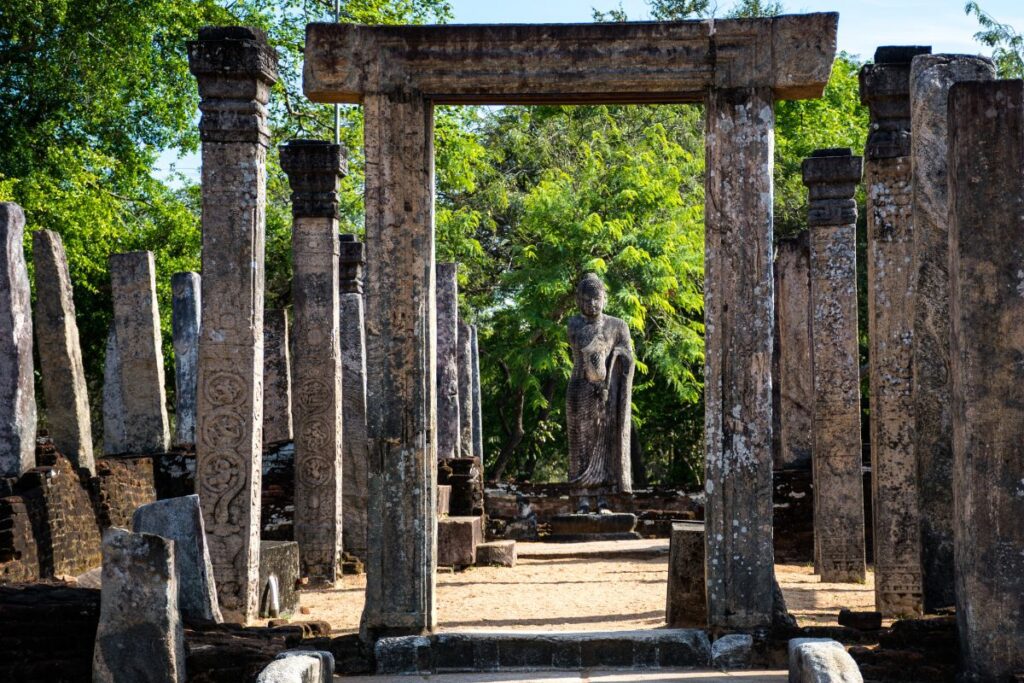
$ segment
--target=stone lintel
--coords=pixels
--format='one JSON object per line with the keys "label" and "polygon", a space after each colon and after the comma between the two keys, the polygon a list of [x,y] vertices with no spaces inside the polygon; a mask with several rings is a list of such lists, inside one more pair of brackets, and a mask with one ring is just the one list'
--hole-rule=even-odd
{"label": "stone lintel", "polygon": [[199,39],[187,43],[190,71],[197,79],[201,98],[200,109],[203,115],[200,125],[200,133],[202,142],[257,142],[267,146],[269,142],[266,107],[270,88],[277,80],[277,56],[262,30],[241,26],[228,27],[206,27],[199,30]]}
{"label": "stone lintel", "polygon": [[930,54],[932,48],[927,46],[887,46],[878,48],[875,57],[875,63],[864,66],[859,75],[861,101],[870,110],[871,126],[865,155],[870,159],[892,158],[910,155],[911,146],[910,127],[910,71],[913,57]]}
{"label": "stone lintel", "polygon": [[292,191],[292,217],[315,217],[338,218],[338,196],[337,191],[339,179],[347,175],[347,163],[342,145],[316,140],[293,140],[280,147],[280,162],[283,171],[287,174]]}
{"label": "stone lintel", "polygon": [[437,103],[603,103],[701,102],[709,88],[768,88],[776,99],[819,98],[829,78],[836,49],[838,13],[820,13],[755,19],[575,24],[391,26],[315,23],[307,25],[303,91],[316,102],[360,103],[366,95],[414,91]]}
{"label": "stone lintel", "polygon": [[810,226],[825,226],[848,225],[856,222],[857,210],[854,196],[862,175],[863,167],[863,158],[853,156],[851,149],[828,149],[815,151],[811,157],[804,160],[802,169],[804,183],[809,189],[810,202],[808,220]]}
{"label": "stone lintel", "polygon": [[350,234],[341,234],[339,238],[340,255],[339,259],[340,265],[339,280],[341,293],[350,293],[363,294],[363,269],[365,265],[365,249],[364,244],[356,240],[356,235]]}

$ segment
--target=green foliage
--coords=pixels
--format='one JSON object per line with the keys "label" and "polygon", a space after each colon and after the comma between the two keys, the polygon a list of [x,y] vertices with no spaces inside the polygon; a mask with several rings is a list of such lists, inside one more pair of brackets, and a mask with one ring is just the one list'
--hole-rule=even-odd
{"label": "green foliage", "polygon": [[984,45],[993,49],[992,57],[996,64],[998,76],[1005,79],[1024,78],[1024,36],[1017,32],[1013,27],[999,22],[986,12],[982,10],[978,2],[971,1],[965,4],[965,12],[969,15],[974,15],[982,29],[974,35],[975,40]]}
{"label": "green foliage", "polygon": [[769,17],[783,14],[785,10],[783,3],[774,1],[766,2],[759,0],[740,0],[726,15],[727,18],[748,18]]}

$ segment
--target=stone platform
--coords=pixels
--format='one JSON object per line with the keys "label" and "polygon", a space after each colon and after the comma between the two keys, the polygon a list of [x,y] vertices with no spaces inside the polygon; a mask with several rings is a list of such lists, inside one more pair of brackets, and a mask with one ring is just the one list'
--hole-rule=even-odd
{"label": "stone platform", "polygon": [[550,534],[544,540],[551,542],[584,542],[640,539],[640,535],[636,533],[637,515],[630,513],[590,513],[588,514],[566,514],[553,516],[550,521]]}

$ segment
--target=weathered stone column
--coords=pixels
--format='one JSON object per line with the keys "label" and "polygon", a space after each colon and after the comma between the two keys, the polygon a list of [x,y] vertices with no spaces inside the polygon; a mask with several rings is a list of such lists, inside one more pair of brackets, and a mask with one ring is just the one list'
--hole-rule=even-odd
{"label": "weathered stone column", "polygon": [[33,251],[36,287],[35,327],[47,413],[47,424],[56,448],[78,467],[94,472],[91,418],[71,281],[65,252],[60,235],[48,230],[40,230],[33,233]]}
{"label": "weathered stone column", "polygon": [[773,98],[769,89],[711,90],[706,107],[706,261],[705,284],[706,357],[705,386],[706,481],[706,545],[708,617],[710,626],[729,628],[763,627],[771,622],[773,567],[772,524],[772,429],[773,271],[772,264],[774,119]]}
{"label": "weathered stone column", "polygon": [[367,518],[368,488],[367,473],[369,453],[367,440],[366,365],[363,290],[364,245],[356,240],[354,235],[340,235],[340,273],[339,278],[340,300],[339,317],[342,366],[343,452],[343,546],[345,551],[365,560],[367,549]]}
{"label": "weathered stone column", "polygon": [[457,351],[458,374],[459,428],[460,456],[468,458],[474,456],[473,416],[474,412],[473,400],[472,345],[472,328],[460,318],[458,322]]}
{"label": "weathered stone column", "polygon": [[123,445],[125,453],[160,453],[168,450],[170,434],[166,405],[164,367],[159,313],[156,296],[156,277],[153,253],[146,251],[111,255],[110,260],[111,284],[120,371],[120,383],[125,441]]}
{"label": "weathered stone column", "polygon": [[851,155],[850,150],[830,149],[817,152],[803,162],[803,180],[810,192],[809,218],[814,388],[813,421],[813,460],[815,488],[815,547],[822,582],[864,582],[866,577],[860,405],[856,260],[856,229],[857,211],[854,195],[862,174],[862,159]]}
{"label": "weathered stone column", "polygon": [[265,111],[271,85],[276,81],[276,56],[261,31],[244,27],[212,27],[199,30],[199,40],[188,44],[190,68],[198,81],[201,99],[202,181],[202,300],[197,413],[197,461],[196,488],[201,500],[221,607],[226,619],[256,617],[257,605],[262,437],[263,339],[265,215],[265,161],[269,135]]}
{"label": "weathered stone column", "polygon": [[437,459],[459,458],[461,450],[461,430],[459,396],[459,349],[457,263],[438,263],[437,267],[437,371]]}
{"label": "weathered stone column", "polygon": [[961,83],[953,86],[949,95],[949,229],[952,341],[950,354],[953,397],[954,505],[956,608],[964,681],[1010,681],[1024,671],[1024,410],[1019,397],[1024,381],[1024,276],[1021,265],[1024,261],[1024,81]]}
{"label": "weathered stone column", "polygon": [[34,391],[33,344],[30,289],[23,247],[25,217],[20,205],[5,202],[0,204],[0,277],[0,476],[15,478],[35,466],[36,408]]}
{"label": "weathered stone column", "polygon": [[364,102],[366,171],[367,299],[367,394],[370,500],[368,515],[367,591],[361,629],[365,636],[432,631],[436,624],[435,612],[437,423],[436,408],[436,319],[433,212],[433,106],[415,92],[366,95]]}
{"label": "weathered stone column", "polygon": [[342,548],[342,370],[339,334],[339,246],[337,226],[338,182],[347,171],[341,146],[321,141],[292,141],[280,148],[281,167],[288,176],[292,192],[293,232],[292,236],[294,324],[293,332],[295,392],[295,503],[294,538],[299,545],[302,573],[317,584],[333,585],[339,573]]}
{"label": "weathered stone column", "polygon": [[291,344],[289,337],[289,317],[286,309],[265,309],[264,314],[263,339],[264,354],[263,369],[263,445],[269,447],[293,440],[292,371]]}
{"label": "weathered stone column", "polygon": [[994,65],[986,58],[964,55],[923,55],[914,58],[911,71],[910,88],[912,123],[914,253],[915,287],[913,327],[913,404],[915,446],[919,486],[923,567],[924,607],[927,612],[954,605],[952,488],[953,478],[951,391],[949,371],[950,318],[949,311],[949,261],[947,159],[948,128],[947,117],[948,91],[957,81],[990,80],[995,77]]}
{"label": "weathered stone column", "polygon": [[480,459],[482,471],[484,459],[482,427],[482,406],[479,358],[478,330],[476,325],[471,327],[472,341],[472,377],[473,399],[473,454]]}
{"label": "weathered stone column", "polygon": [[117,454],[125,452],[124,411],[121,394],[120,369],[120,360],[115,323],[111,321],[108,330],[104,361],[103,403],[102,407],[104,434],[103,450],[105,454]]}
{"label": "weathered stone column", "polygon": [[176,412],[175,430],[173,444],[178,447],[195,448],[195,429],[196,399],[201,301],[201,279],[198,273],[184,272],[172,275],[172,323],[175,358]]}
{"label": "weathered stone column", "polygon": [[813,394],[813,378],[811,360],[811,338],[809,244],[807,231],[796,236],[778,241],[775,265],[779,361],[780,425],[781,429],[779,457],[775,469],[798,468],[809,468],[811,463],[811,433]]}
{"label": "weathered stone column", "polygon": [[860,73],[860,97],[871,113],[872,125],[865,152],[865,175],[868,232],[867,269],[870,381],[870,431],[872,474],[873,536],[876,609],[888,617],[918,615],[923,611],[919,508],[912,391],[912,342],[914,309],[913,228],[911,169],[910,64],[914,56],[931,52],[928,47],[887,47],[877,50],[874,64],[865,66]]}

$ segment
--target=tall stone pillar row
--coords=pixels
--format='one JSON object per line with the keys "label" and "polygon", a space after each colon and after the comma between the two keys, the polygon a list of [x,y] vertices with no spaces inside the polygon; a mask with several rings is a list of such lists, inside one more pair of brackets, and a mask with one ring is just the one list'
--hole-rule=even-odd
{"label": "tall stone pillar row", "polygon": [[120,377],[120,387],[124,434],[123,453],[160,453],[168,451],[170,437],[166,402],[164,369],[160,321],[156,295],[156,274],[153,254],[147,250],[111,255],[109,262]]}
{"label": "tall stone pillar row", "polygon": [[459,317],[458,324],[457,347],[459,410],[459,427],[460,457],[469,458],[474,457],[474,444],[473,421],[474,412],[473,393],[473,382],[472,327]]}
{"label": "tall stone pillar row", "polygon": [[339,332],[339,243],[337,225],[339,179],[347,172],[341,146],[327,142],[295,140],[280,148],[281,167],[288,176],[292,192],[293,233],[292,238],[294,324],[292,333],[294,346],[295,494],[294,537],[299,546],[301,570],[316,585],[332,585],[339,574],[342,551],[342,485],[343,469],[342,446],[342,365]]}
{"label": "tall stone pillar row", "polygon": [[265,309],[264,314],[263,337],[264,360],[263,365],[263,448],[272,448],[293,439],[292,363],[289,330],[289,315],[285,309]]}
{"label": "tall stone pillar row", "polygon": [[925,611],[929,612],[954,605],[953,546],[953,507],[951,503],[953,476],[950,358],[949,261],[947,166],[948,132],[947,111],[949,90],[955,82],[992,80],[996,77],[993,63],[985,58],[966,55],[922,55],[914,58],[911,69],[910,88],[912,144],[915,293],[913,308],[913,415],[920,502],[924,600]]}
{"label": "tall stone pillar row", "polygon": [[48,429],[58,451],[66,456],[78,467],[95,473],[91,427],[91,417],[71,281],[65,252],[60,235],[48,230],[40,230],[33,233],[33,251],[36,287],[35,327],[44,395],[46,403]]}
{"label": "tall stone pillar row", "polygon": [[864,509],[861,442],[856,259],[856,229],[857,211],[854,195],[861,178],[863,161],[848,150],[820,150],[803,162],[803,182],[809,189],[810,262],[814,391],[812,436],[813,440],[815,553],[822,582],[864,582],[866,578]]}
{"label": "tall stone pillar row", "polygon": [[437,296],[437,371],[437,456],[440,460],[461,457],[461,431],[459,380],[459,333],[457,263],[440,263],[436,265]]}
{"label": "tall stone pillar row", "polygon": [[706,333],[705,410],[706,487],[706,549],[708,621],[714,627],[742,629],[771,624],[774,551],[772,540],[773,487],[772,480],[772,367],[774,315],[773,294],[773,191],[774,101],[769,89],[711,90],[707,100],[706,259],[705,313]]}
{"label": "tall stone pillar row", "polygon": [[435,281],[433,211],[433,105],[416,92],[405,92],[376,84],[377,90],[364,97],[366,176],[366,230],[367,262],[366,297],[367,387],[367,423],[369,446],[369,474],[368,538],[366,599],[361,626],[366,639],[385,634],[418,634],[435,629],[436,499],[438,439],[436,363],[438,338]]}
{"label": "tall stone pillar row", "polygon": [[480,459],[481,473],[482,473],[484,460],[482,426],[482,407],[478,333],[477,325],[471,326],[472,342],[472,389],[473,411],[473,454]]}
{"label": "tall stone pillar row", "polygon": [[870,378],[870,425],[875,593],[875,608],[888,617],[920,615],[923,609],[920,532],[920,513],[914,440],[912,377],[912,342],[914,309],[913,228],[911,159],[910,68],[913,57],[931,52],[928,47],[882,47],[876,53],[874,63],[863,67],[860,76],[860,99],[869,109],[872,123],[865,152],[865,183],[867,194],[867,280]]}
{"label": "tall stone pillar row", "polygon": [[199,30],[199,39],[188,44],[190,69],[197,79],[201,98],[202,186],[202,301],[197,404],[196,487],[202,507],[220,604],[225,618],[246,621],[257,616],[262,442],[263,341],[266,161],[269,134],[266,120],[269,91],[277,77],[276,56],[261,31],[245,27],[210,27]]}
{"label": "tall stone pillar row", "polygon": [[775,263],[775,280],[777,303],[777,321],[779,356],[779,372],[780,446],[775,469],[809,468],[811,464],[813,384],[811,348],[810,284],[809,261],[809,240],[807,231],[778,241]]}
{"label": "tall stone pillar row", "polygon": [[952,388],[955,593],[963,681],[1009,681],[1024,672],[1024,413],[1019,394],[1024,383],[1024,276],[1021,265],[1024,261],[1024,80],[957,83],[949,92],[948,147],[951,346],[950,351]]}
{"label": "tall stone pillar row", "polygon": [[344,429],[342,444],[342,471],[343,547],[345,551],[365,561],[367,549],[368,462],[366,384],[366,362],[363,293],[363,269],[365,265],[364,245],[356,240],[355,234],[340,235],[340,255],[339,288],[340,292],[339,323],[342,364],[342,408]]}
{"label": "tall stone pillar row", "polygon": [[183,272],[172,275],[172,324],[175,359],[176,414],[174,437],[172,442],[175,447],[191,449],[195,447],[196,393],[197,389],[198,355],[201,303],[201,279],[199,274],[192,272]]}
{"label": "tall stone pillar row", "polygon": [[17,204],[6,202],[0,204],[0,289],[0,477],[16,478],[35,465],[35,444],[37,420],[34,385],[32,316],[30,289],[23,245],[25,218],[22,208]]}

